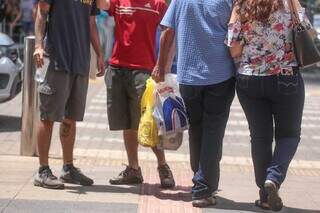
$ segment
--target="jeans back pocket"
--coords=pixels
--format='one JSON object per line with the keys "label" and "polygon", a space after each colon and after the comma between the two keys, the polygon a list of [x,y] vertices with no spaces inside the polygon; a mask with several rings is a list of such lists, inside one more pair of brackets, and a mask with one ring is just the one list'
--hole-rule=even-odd
{"label": "jeans back pocket", "polygon": [[297,72],[292,75],[283,75],[279,74],[278,77],[277,81],[278,91],[281,94],[285,95],[289,95],[296,94],[298,90],[299,82],[299,73]]}
{"label": "jeans back pocket", "polygon": [[240,74],[236,76],[236,84],[237,88],[242,89],[248,89],[249,85],[249,79],[251,76],[244,75],[240,75]]}

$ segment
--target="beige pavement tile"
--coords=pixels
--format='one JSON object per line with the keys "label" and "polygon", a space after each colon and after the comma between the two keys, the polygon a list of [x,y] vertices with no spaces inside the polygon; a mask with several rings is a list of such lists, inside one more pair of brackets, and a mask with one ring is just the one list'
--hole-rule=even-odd
{"label": "beige pavement tile", "polygon": [[314,201],[312,196],[308,192],[304,191],[298,192],[300,191],[290,191],[282,190],[280,193],[281,196],[283,200],[284,204],[287,208],[299,210],[302,212],[302,210],[316,210],[320,211],[319,206]]}
{"label": "beige pavement tile", "polygon": [[[84,187],[71,185],[67,185],[66,190],[49,190],[32,186],[32,176],[37,168],[37,158],[20,157],[12,156],[0,156],[0,168],[2,172],[0,174],[0,198],[27,200],[62,201],[83,202],[88,201],[102,203],[126,203],[137,204],[139,201],[148,205],[163,205],[167,204],[171,206],[171,210],[181,211],[182,207],[190,210],[190,202],[183,203],[181,200],[189,199],[189,192],[191,184],[191,171],[187,162],[180,163],[176,162],[170,164],[172,168],[181,191],[177,188],[176,192],[163,191],[159,191],[156,185],[150,185],[145,190],[152,190],[144,192],[144,202],[139,195],[140,189],[136,187],[121,187],[111,186],[106,184],[108,179],[116,175],[122,168],[120,159],[101,158],[101,153],[98,153],[99,158],[87,158],[83,157],[77,158],[76,163],[82,170],[86,174],[95,179],[95,186],[91,187]],[[253,173],[251,168],[247,166],[227,165],[223,164],[222,167],[220,188],[222,191],[218,194],[222,197],[222,201],[235,202],[251,203],[258,198],[258,188],[255,186]],[[289,210],[294,209],[315,209],[319,208],[319,189],[320,185],[318,177],[289,174],[287,180],[281,189],[281,193],[286,204]],[[156,163],[153,161],[142,161],[143,170],[147,184],[158,184],[158,175],[156,171]],[[51,159],[53,169],[58,176],[61,168],[61,159]],[[146,206],[146,210],[152,208],[151,206]],[[163,196],[167,196],[170,200],[166,200]],[[304,195],[302,198],[296,195]]]}
{"label": "beige pavement tile", "polygon": [[13,199],[21,189],[23,185],[24,184],[14,183],[4,183],[0,182],[0,199]]}
{"label": "beige pavement tile", "polygon": [[17,196],[16,199],[27,200],[36,200],[55,201],[76,201],[79,195],[76,193],[69,193],[68,194],[66,190],[52,190],[33,186],[33,181],[30,181],[21,191]]}
{"label": "beige pavement tile", "polygon": [[[121,203],[126,203],[137,204],[139,200],[139,188],[132,186],[115,186],[99,184],[91,187],[87,187],[83,189],[80,189],[80,195],[77,200],[79,202],[83,201],[90,202],[94,202]],[[73,190],[78,190],[75,188],[71,188],[67,191],[73,193]]]}
{"label": "beige pavement tile", "polygon": [[320,192],[318,191],[319,192],[315,192],[309,193],[309,194],[311,198],[314,203],[315,207],[316,210],[317,208],[320,212]]}
{"label": "beige pavement tile", "polygon": [[92,163],[85,166],[81,166],[82,171],[87,175],[92,178],[93,178],[95,182],[93,186],[89,187],[85,187],[73,185],[68,185],[65,190],[69,193],[78,193],[79,197],[77,198],[77,202],[85,202],[116,203],[124,203],[137,204],[139,199],[140,186],[113,186],[108,184],[108,180],[112,177],[117,176],[119,172],[124,168],[120,166],[113,166],[104,160],[97,159],[92,165]]}

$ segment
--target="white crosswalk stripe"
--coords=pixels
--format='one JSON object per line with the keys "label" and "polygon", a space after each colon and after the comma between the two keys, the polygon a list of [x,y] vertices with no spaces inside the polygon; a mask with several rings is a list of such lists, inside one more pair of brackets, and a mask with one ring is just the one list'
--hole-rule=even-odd
{"label": "white crosswalk stripe", "polygon": [[[123,143],[122,135],[120,133],[118,136],[113,133],[109,132],[106,98],[106,93],[104,88],[94,96],[89,103],[85,115],[85,122],[77,124],[80,129],[84,129],[105,131],[106,134],[99,137],[87,138],[89,137],[77,138],[81,141],[86,141],[88,140],[98,142]],[[236,98],[233,103],[231,110],[229,119],[225,133],[226,138],[225,145],[229,153],[242,156],[250,156],[250,135],[246,118],[242,108],[237,98]],[[299,158],[305,159],[306,155],[309,151],[310,145],[320,140],[320,122],[320,99],[315,99],[314,96],[306,97],[306,103],[304,111],[302,127],[302,142],[299,148],[300,156]],[[312,155],[314,156],[318,153],[320,153],[320,146],[312,147]],[[236,153],[231,150],[238,149],[247,153]],[[186,131],[184,140],[188,141],[188,135]],[[312,159],[319,159],[319,157],[312,157]]]}
{"label": "white crosswalk stripe", "polygon": [[[84,149],[76,148],[73,153],[77,156],[81,156],[85,155],[85,157],[96,157],[96,156],[114,159],[127,159],[126,153],[122,150],[92,149]],[[234,165],[248,166],[252,166],[252,159],[249,157],[239,157],[227,156],[223,156],[222,161],[221,159],[221,164]],[[320,161],[293,160],[291,163],[290,168],[303,169],[309,168],[316,169],[320,169]],[[168,161],[183,162],[189,162],[190,157],[189,154],[171,153],[166,153],[166,158]],[[139,160],[155,161],[155,157],[153,153],[149,151],[143,151],[145,150],[139,152]]]}

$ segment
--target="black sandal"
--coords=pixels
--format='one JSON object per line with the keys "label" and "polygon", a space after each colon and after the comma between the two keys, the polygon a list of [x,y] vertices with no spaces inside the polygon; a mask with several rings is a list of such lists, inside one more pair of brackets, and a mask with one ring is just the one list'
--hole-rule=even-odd
{"label": "black sandal", "polygon": [[256,200],[255,202],[255,206],[256,206],[264,210],[270,210],[269,204],[267,202],[263,202],[260,200]]}

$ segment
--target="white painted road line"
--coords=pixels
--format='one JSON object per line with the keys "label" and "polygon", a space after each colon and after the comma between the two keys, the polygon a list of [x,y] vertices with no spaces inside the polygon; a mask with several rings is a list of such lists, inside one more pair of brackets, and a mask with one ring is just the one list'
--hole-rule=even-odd
{"label": "white painted road line", "polygon": [[100,103],[98,104],[102,103],[100,104],[106,104],[106,100],[102,99],[93,99],[92,98],[91,103],[97,104],[95,103]]}
{"label": "white painted road line", "polygon": [[[231,111],[230,115],[230,119],[235,119],[240,118],[244,120],[246,119],[245,114],[242,112],[233,112]],[[306,121],[320,121],[320,116],[303,116],[303,120]]]}
{"label": "white painted road line", "polygon": [[107,110],[106,106],[89,106],[88,110],[101,110],[106,111]]}
{"label": "white painted road line", "polygon": [[[109,125],[105,123],[107,122],[105,118],[106,117],[101,116],[101,122],[81,122],[77,123],[77,125],[79,128],[100,129],[108,129],[109,127]],[[245,120],[229,120],[228,122],[228,126],[235,126],[240,127],[238,126],[244,127],[248,127],[247,121]],[[309,129],[320,129],[320,124],[304,124],[306,123],[302,124],[302,128]],[[230,135],[235,134],[233,135],[238,135],[237,130],[236,130],[229,133]]]}

